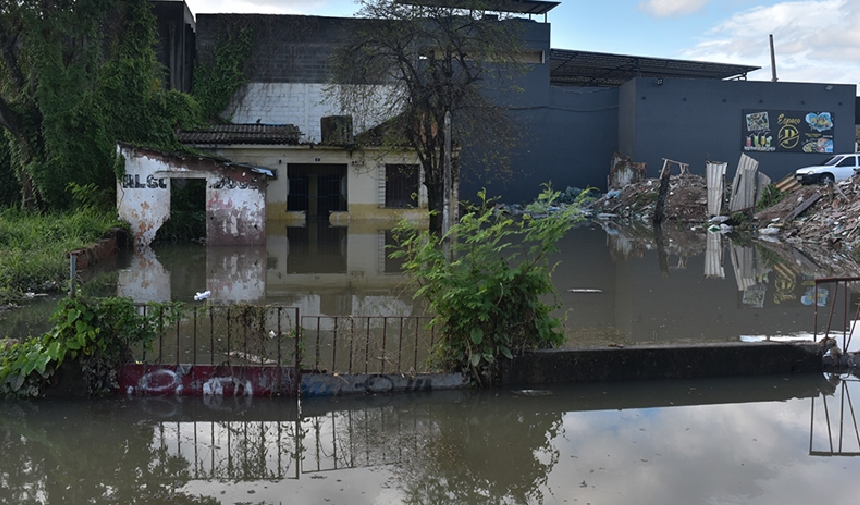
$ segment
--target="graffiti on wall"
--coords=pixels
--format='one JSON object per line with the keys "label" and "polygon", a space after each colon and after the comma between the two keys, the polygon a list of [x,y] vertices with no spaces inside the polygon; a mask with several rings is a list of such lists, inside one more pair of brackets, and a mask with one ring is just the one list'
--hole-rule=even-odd
{"label": "graffiti on wall", "polygon": [[166,178],[157,178],[153,175],[148,175],[143,183],[141,180],[139,174],[127,174],[123,176],[121,183],[123,188],[138,188],[161,189],[167,189]]}
{"label": "graffiti on wall", "polygon": [[251,179],[250,182],[239,182],[235,181],[232,177],[224,175],[220,178],[212,187],[216,189],[223,189],[221,188],[234,189],[236,188],[241,189],[257,189],[256,178]]}

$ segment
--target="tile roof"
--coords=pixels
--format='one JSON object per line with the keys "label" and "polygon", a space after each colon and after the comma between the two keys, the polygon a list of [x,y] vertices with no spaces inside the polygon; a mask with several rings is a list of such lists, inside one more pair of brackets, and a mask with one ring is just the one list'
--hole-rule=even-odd
{"label": "tile roof", "polygon": [[297,145],[300,141],[301,133],[297,126],[293,125],[245,124],[226,124],[222,125],[211,125],[201,130],[179,132],[178,138],[181,143],[187,145],[226,145],[243,144],[266,145],[278,144],[283,145]]}

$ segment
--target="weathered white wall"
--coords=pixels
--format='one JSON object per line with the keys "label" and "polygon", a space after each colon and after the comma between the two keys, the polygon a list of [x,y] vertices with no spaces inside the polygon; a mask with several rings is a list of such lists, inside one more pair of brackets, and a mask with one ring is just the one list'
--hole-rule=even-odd
{"label": "weathered white wall", "polygon": [[[296,125],[305,136],[302,142],[321,143],[320,119],[327,116],[346,114],[325,94],[326,84],[300,83],[264,83],[254,82],[246,85],[235,94],[227,111],[232,111],[231,122],[236,123],[288,124]],[[368,88],[367,109],[349,111],[353,117],[354,133],[359,133],[377,125],[392,117],[399,111],[393,110],[380,110],[379,104],[391,103],[392,87],[378,87]]]}
{"label": "weathered white wall", "polygon": [[117,181],[117,208],[119,219],[130,223],[136,248],[147,246],[154,240],[157,231],[170,216],[170,178],[203,179],[206,185],[206,206],[207,242],[212,245],[265,245],[266,203],[266,177],[246,170],[224,168],[209,158],[179,158],[153,150],[120,145],[119,152],[124,158],[126,175]]}
{"label": "weathered white wall", "polygon": [[170,215],[170,180],[165,172],[167,165],[161,159],[138,154],[136,150],[123,148],[120,153],[125,159],[125,176],[117,182],[117,210],[119,220],[130,223],[135,245],[137,248],[149,245],[154,239],[157,231]]}

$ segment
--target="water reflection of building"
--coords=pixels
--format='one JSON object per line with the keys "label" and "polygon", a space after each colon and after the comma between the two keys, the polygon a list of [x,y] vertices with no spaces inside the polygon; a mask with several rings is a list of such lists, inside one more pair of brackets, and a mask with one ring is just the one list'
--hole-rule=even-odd
{"label": "water reflection of building", "polygon": [[[691,232],[688,228],[664,231],[662,252],[652,232],[612,225],[611,234],[595,228],[577,228],[561,240],[561,263],[554,272],[554,281],[560,292],[567,318],[565,325],[574,346],[578,343],[633,343],[737,341],[742,335],[811,335],[813,322],[811,289],[817,277],[832,275],[789,246],[754,242],[740,243],[724,236]],[[596,294],[578,294],[565,292],[571,288],[589,288],[601,291]],[[818,303],[830,304],[825,293],[820,287]],[[835,319],[842,320],[841,301],[836,308]],[[670,268],[676,264],[683,264],[687,268]]]}
{"label": "water reflection of building", "polygon": [[385,316],[420,315],[400,269],[400,261],[389,259],[390,246],[394,244],[391,229],[380,229],[380,222],[355,223],[348,226],[333,226],[324,220],[311,220],[301,227],[270,223],[267,245],[263,247],[245,246],[204,247],[196,244],[170,245],[138,251],[128,266],[120,272],[118,295],[131,297],[137,302],[178,300],[191,303],[196,292],[210,291],[208,302],[218,304],[246,303],[251,304],[276,304],[299,307],[304,315],[326,315]]}
{"label": "water reflection of building", "polygon": [[303,227],[283,226],[279,229],[271,225],[269,238],[266,281],[268,302],[300,307],[303,314],[372,316],[387,315],[416,315],[416,304],[406,286],[406,278],[400,270],[399,264],[389,259],[389,246],[393,244],[390,229],[380,229],[377,222],[354,223],[347,227],[333,227],[326,221],[310,221]]}

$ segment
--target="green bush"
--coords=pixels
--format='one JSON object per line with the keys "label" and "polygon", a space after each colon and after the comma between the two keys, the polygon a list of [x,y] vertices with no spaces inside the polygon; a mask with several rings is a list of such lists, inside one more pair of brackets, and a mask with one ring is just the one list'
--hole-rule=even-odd
{"label": "green bush", "polygon": [[[0,395],[27,397],[40,396],[49,380],[66,359],[79,359],[89,394],[99,394],[107,392],[116,387],[116,372],[129,354],[129,345],[151,345],[162,325],[175,322],[182,314],[181,306],[150,304],[155,310],[148,310],[146,316],[139,314],[131,298],[104,298],[89,300],[78,298],[67,298],[61,300],[52,318],[55,327],[41,336],[31,337],[21,342],[0,346]],[[167,314],[170,321],[158,320],[160,314]]]}
{"label": "green bush", "polygon": [[[443,237],[428,231],[419,232],[410,224],[402,224],[394,231],[398,245],[390,257],[404,259],[404,268],[418,288],[414,297],[423,297],[435,315],[430,324],[437,329],[440,336],[433,353],[444,368],[468,373],[479,386],[497,380],[500,357],[510,358],[526,349],[555,346],[563,342],[559,319],[550,314],[560,305],[554,298],[552,303],[543,302],[546,295],[555,295],[547,256],[556,251],[556,242],[574,225],[579,206],[573,205],[544,219],[525,218],[518,220],[496,212],[482,191],[480,206],[469,212]],[[547,184],[537,204],[549,207],[560,195]],[[450,254],[442,243],[450,239]]]}

